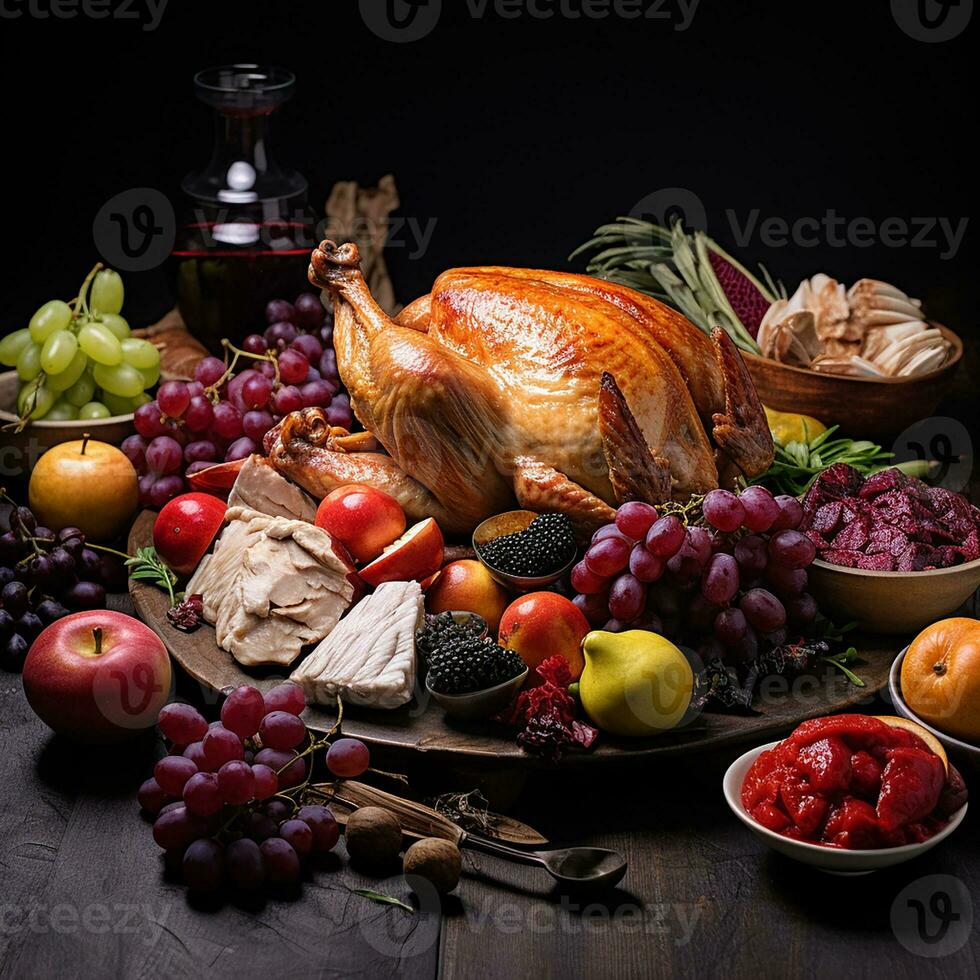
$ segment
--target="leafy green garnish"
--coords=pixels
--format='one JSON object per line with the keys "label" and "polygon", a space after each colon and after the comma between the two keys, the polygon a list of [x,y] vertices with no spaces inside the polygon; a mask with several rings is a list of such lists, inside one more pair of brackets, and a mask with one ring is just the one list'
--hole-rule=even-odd
{"label": "leafy green garnish", "polygon": [[792,441],[783,446],[776,442],[773,465],[752,482],[766,486],[774,492],[798,496],[804,494],[823,470],[837,463],[844,463],[851,466],[865,477],[878,471],[894,465],[908,475],[920,477],[928,475],[933,464],[926,460],[912,460],[892,465],[893,453],[870,441],[844,438],[830,439],[839,427],[834,425],[807,443]]}
{"label": "leafy green garnish", "polygon": [[170,599],[171,607],[177,605],[178,597],[174,590],[178,580],[176,575],[158,554],[153,546],[146,546],[137,549],[136,555],[127,559],[125,565],[131,569],[130,577],[137,580],[148,581],[167,591]]}
{"label": "leafy green garnish", "polygon": [[834,655],[829,655],[819,658],[821,662],[828,663],[841,671],[851,683],[858,687],[862,688],[866,686],[866,682],[846,666],[860,661],[858,653],[855,647],[851,646],[846,650]]}
{"label": "leafy green garnish", "polygon": [[349,889],[352,893],[378,903],[394,905],[404,909],[414,914],[415,910],[412,906],[397,898],[367,889]]}

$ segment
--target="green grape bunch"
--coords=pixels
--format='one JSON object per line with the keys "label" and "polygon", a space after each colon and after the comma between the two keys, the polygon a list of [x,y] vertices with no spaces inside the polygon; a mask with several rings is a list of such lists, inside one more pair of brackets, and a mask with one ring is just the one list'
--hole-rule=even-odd
{"label": "green grape bunch", "polygon": [[55,421],[100,419],[132,413],[142,404],[151,400],[147,392],[160,378],[160,352],[148,341],[131,336],[130,326],[121,314],[125,289],[120,274],[99,264],[91,270],[71,304],[58,299],[46,302],[33,314],[27,327],[11,332],[0,340],[0,364],[16,369],[21,383],[17,400],[18,427],[39,419]]}

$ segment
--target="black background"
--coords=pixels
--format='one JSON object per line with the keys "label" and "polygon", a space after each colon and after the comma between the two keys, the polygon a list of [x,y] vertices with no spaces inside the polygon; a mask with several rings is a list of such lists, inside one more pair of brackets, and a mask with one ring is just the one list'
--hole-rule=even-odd
{"label": "black background", "polygon": [[[354,0],[267,2],[170,0],[158,29],[148,33],[135,21],[22,17],[0,21],[6,135],[4,287],[0,294],[0,330],[19,328],[43,300],[69,296],[96,257],[90,226],[98,208],[116,192],[139,185],[159,188],[179,204],[179,179],[207,161],[211,137],[209,111],[192,96],[191,75],[201,67],[240,60],[281,64],[297,72],[299,89],[276,121],[276,156],[306,174],[317,211],[335,179],[372,183],[389,171],[398,181],[404,216],[438,223],[426,254],[411,260],[405,247],[390,249],[389,261],[400,300],[425,292],[437,272],[454,265],[484,263],[564,267],[567,254],[596,227],[662,187],[693,190],[706,207],[709,231],[727,248],[735,248],[725,211],[793,220],[834,211],[847,218],[968,218],[974,117],[963,105],[973,82],[968,49],[974,26],[949,43],[923,44],[900,31],[886,3],[748,3],[701,0],[688,31],[657,20],[471,17],[464,0],[444,0],[442,18],[428,38],[408,45],[385,42],[367,30]],[[749,265],[761,261],[792,290],[801,276],[823,270],[847,282],[864,275],[886,278],[924,299],[931,314],[970,335],[976,331],[972,268],[973,230],[969,225],[958,254],[943,259],[941,247],[767,246],[756,236],[736,254]],[[135,326],[165,311],[168,302],[162,274],[128,275],[127,312]],[[28,0],[5,0],[6,9],[24,9]]]}

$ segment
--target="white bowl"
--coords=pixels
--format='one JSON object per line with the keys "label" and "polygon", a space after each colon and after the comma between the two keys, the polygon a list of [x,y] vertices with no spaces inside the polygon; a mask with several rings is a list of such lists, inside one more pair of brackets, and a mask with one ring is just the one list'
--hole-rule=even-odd
{"label": "white bowl", "polygon": [[741,799],[741,790],[749,769],[761,753],[781,743],[777,741],[750,750],[734,761],[725,774],[723,788],[726,800],[735,815],[761,839],[776,851],[792,859],[830,873],[842,875],[861,875],[911,860],[930,850],[951,834],[961,823],[968,809],[967,803],[952,815],[943,829],[924,842],[894,847],[877,849],[849,850],[794,840],[770,830],[759,823],[744,809]]}
{"label": "white bowl", "polygon": [[980,746],[962,741],[935,728],[924,721],[914,713],[904,700],[901,689],[901,669],[909,647],[905,647],[893,663],[889,677],[889,691],[895,711],[900,715],[918,724],[934,735],[950,755],[958,761],[967,761],[972,767],[980,768]]}

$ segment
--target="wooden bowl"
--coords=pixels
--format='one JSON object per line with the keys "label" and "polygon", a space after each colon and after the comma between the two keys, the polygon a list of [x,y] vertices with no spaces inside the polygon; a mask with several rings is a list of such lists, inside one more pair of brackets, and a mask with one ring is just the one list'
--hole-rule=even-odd
{"label": "wooden bowl", "polygon": [[935,371],[915,377],[900,379],[857,378],[818,372],[787,365],[744,351],[742,355],[763,403],[772,409],[814,416],[829,426],[839,424],[845,434],[860,438],[878,438],[897,435],[913,423],[934,413],[945,394],[963,354],[963,343],[956,334],[943,325],[931,324],[939,329],[952,345],[951,356],[945,365]]}
{"label": "wooden bowl", "polygon": [[928,625],[951,614],[974,593],[980,584],[980,559],[947,568],[913,572],[872,571],[836,565],[817,559],[808,567],[809,587],[823,611],[839,624],[856,621],[861,630],[885,634],[915,633]]}
{"label": "wooden bowl", "polygon": [[[117,446],[135,431],[133,421],[135,417],[131,414],[100,419],[69,421],[49,421],[41,420],[29,423],[22,431],[16,432],[11,428],[2,431],[4,445],[13,447],[23,458],[25,472],[31,469],[39,456],[48,449],[62,443],[81,439],[86,432],[91,438]],[[0,426],[17,420],[16,409],[17,397],[20,381],[16,371],[0,373]]]}

